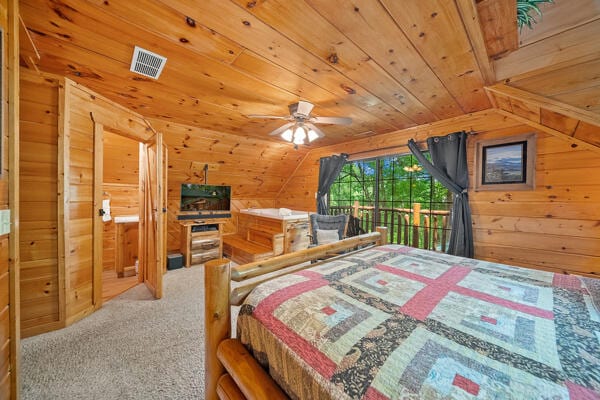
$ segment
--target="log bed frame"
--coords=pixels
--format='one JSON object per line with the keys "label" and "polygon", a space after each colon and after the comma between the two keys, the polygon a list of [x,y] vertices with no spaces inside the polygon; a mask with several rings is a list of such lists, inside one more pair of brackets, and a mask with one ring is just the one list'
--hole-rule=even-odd
{"label": "log bed frame", "polygon": [[[207,262],[205,268],[205,399],[211,400],[222,399],[285,399],[289,398],[246,349],[239,340],[231,338],[231,306],[239,306],[255,286],[261,283],[282,275],[319,265],[324,261],[313,263],[308,262],[339,254],[343,251],[354,250],[335,257],[341,258],[387,242],[387,227],[378,227],[376,232],[349,238],[333,243],[319,246],[231,268],[229,259],[220,259]],[[241,282],[273,272],[268,278],[255,281],[231,290],[231,281]]]}

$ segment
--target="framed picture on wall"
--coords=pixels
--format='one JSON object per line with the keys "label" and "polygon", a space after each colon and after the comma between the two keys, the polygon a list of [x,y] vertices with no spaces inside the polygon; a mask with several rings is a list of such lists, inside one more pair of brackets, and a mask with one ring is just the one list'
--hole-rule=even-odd
{"label": "framed picture on wall", "polygon": [[533,190],[535,186],[535,158],[536,154],[535,141],[535,132],[523,135],[491,140],[480,140],[476,142],[475,147],[474,185],[475,191],[490,190],[498,191],[517,190]]}

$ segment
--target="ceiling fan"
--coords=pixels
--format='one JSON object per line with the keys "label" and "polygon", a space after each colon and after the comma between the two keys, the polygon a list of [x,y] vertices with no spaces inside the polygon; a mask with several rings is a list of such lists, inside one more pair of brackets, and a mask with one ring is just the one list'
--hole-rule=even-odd
{"label": "ceiling fan", "polygon": [[351,123],[353,119],[346,117],[323,117],[311,116],[310,114],[314,106],[312,103],[305,101],[299,101],[288,106],[290,115],[286,116],[260,115],[248,115],[249,118],[283,119],[289,122],[269,133],[270,136],[280,135],[283,139],[296,145],[304,144],[307,139],[309,143],[314,140],[325,136],[323,132],[314,124],[328,124],[347,125]]}

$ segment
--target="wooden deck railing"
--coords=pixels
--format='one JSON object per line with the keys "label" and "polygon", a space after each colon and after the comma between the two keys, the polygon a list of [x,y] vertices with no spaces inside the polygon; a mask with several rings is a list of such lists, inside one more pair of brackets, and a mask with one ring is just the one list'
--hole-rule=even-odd
{"label": "wooden deck railing", "polygon": [[359,219],[359,227],[366,232],[375,231],[375,226],[386,226],[388,230],[388,242],[437,251],[445,252],[450,231],[449,220],[450,211],[446,210],[434,210],[422,209],[420,203],[414,203],[412,208],[386,208],[380,207],[376,216],[374,206],[360,206],[357,201],[353,206],[330,206],[331,215],[345,214],[352,215]]}

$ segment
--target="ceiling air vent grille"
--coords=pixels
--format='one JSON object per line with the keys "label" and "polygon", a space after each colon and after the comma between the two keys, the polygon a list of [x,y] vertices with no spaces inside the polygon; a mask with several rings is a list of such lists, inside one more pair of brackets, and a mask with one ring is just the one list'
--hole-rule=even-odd
{"label": "ceiling air vent grille", "polygon": [[130,69],[133,72],[156,79],[160,76],[166,62],[167,58],[142,48],[135,46],[134,52]]}

